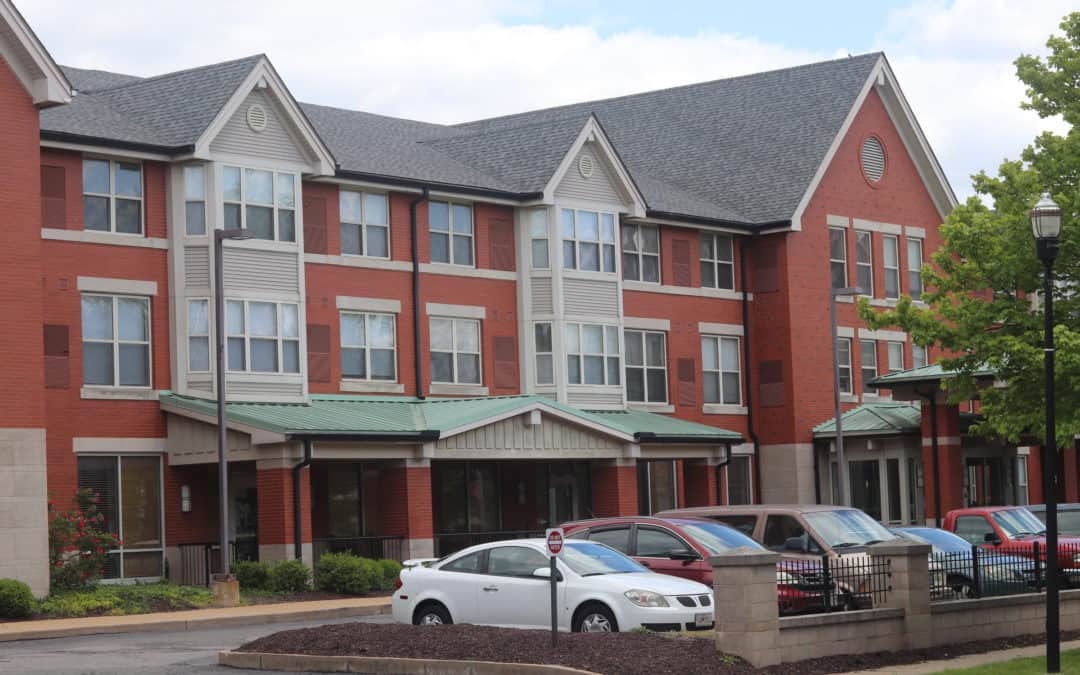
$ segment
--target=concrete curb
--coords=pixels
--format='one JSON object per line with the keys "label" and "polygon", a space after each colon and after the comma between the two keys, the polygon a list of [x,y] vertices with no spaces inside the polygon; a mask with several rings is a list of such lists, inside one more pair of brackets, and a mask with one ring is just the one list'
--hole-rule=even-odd
{"label": "concrete curb", "polygon": [[331,672],[362,673],[371,675],[597,675],[592,672],[554,665],[503,663],[495,662],[376,657],[302,655],[227,651],[221,651],[218,655],[218,664],[235,668],[274,671],[301,672]]}
{"label": "concrete curb", "polygon": [[214,610],[196,610],[115,617],[95,617],[36,621],[0,624],[0,642],[109,634],[144,632],[177,632],[251,625],[266,625],[291,622],[331,620],[391,613],[389,599],[384,602],[357,604],[315,608],[309,606],[320,602],[305,602],[257,605],[234,609]]}

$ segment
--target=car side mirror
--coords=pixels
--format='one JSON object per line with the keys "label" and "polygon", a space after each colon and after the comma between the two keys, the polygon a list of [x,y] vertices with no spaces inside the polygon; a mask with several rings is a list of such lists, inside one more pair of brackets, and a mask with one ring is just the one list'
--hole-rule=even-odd
{"label": "car side mirror", "polygon": [[992,544],[996,546],[1001,544],[1003,542],[1001,540],[995,532],[987,532],[984,536],[984,542]]}
{"label": "car side mirror", "polygon": [[[535,569],[532,573],[532,577],[549,580],[551,577],[551,571],[549,567],[541,567]],[[556,581],[558,582],[563,580],[562,574],[556,569]]]}
{"label": "car side mirror", "polygon": [[673,550],[668,552],[667,557],[672,560],[678,561],[689,562],[695,561],[700,559],[699,555],[693,552],[679,549],[681,550]]}
{"label": "car side mirror", "polygon": [[802,537],[790,537],[785,540],[784,548],[787,550],[802,552],[806,552],[808,548],[808,542]]}

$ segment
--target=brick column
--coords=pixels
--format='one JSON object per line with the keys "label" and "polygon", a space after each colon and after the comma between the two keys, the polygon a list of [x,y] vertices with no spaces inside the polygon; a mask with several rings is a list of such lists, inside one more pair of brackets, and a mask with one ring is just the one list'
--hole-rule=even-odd
{"label": "brick column", "polygon": [[637,488],[637,471],[636,460],[621,460],[596,461],[591,464],[591,483],[593,495],[593,511],[597,517],[608,517],[638,514],[639,510]]}
{"label": "brick column", "polygon": [[434,557],[434,535],[431,464],[430,460],[404,460],[388,464],[383,470],[383,478],[380,483],[381,535],[403,536],[402,559],[429,557]]}
{"label": "brick column", "polygon": [[[256,461],[259,557],[263,561],[286,560],[295,558],[295,521],[293,494],[293,467],[299,462],[299,458],[281,458]],[[310,467],[302,469],[300,477],[302,560],[309,566],[313,564],[312,547],[310,477]]]}
{"label": "brick column", "polygon": [[714,605],[716,644],[718,651],[740,657],[759,668],[779,664],[781,660],[779,618],[776,579],[776,565],[780,555],[770,552],[761,552],[748,549],[740,549],[727,555],[712,557],[709,561],[713,569]]}
{"label": "brick column", "polygon": [[689,507],[700,506],[710,506],[719,504],[718,477],[719,473],[717,463],[712,460],[684,460],[685,492],[685,506]]}
{"label": "brick column", "polygon": [[1065,495],[1065,501],[1068,503],[1074,503],[1080,500],[1080,490],[1078,490],[1078,473],[1077,450],[1076,445],[1066,447],[1062,450],[1063,460],[1061,464],[1062,478]]}
{"label": "brick column", "polygon": [[872,546],[869,551],[872,559],[889,559],[891,589],[887,591],[883,607],[905,609],[905,647],[909,649],[920,649],[932,646],[932,619],[930,607],[930,585],[929,556],[932,550],[930,545],[910,542],[889,543]]}
{"label": "brick column", "polygon": [[959,406],[939,402],[933,407],[926,403],[922,403],[922,444],[924,487],[924,513],[927,524],[934,524],[936,494],[935,490],[934,457],[932,439],[931,410],[936,410],[938,447],[938,471],[941,484],[940,497],[941,519],[950,510],[963,507],[963,493],[964,471],[960,439],[960,421]]}

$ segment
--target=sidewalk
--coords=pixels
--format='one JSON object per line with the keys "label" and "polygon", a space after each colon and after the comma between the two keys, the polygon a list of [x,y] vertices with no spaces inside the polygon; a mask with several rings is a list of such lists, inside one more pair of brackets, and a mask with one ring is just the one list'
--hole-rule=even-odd
{"label": "sidewalk", "polygon": [[40,620],[4,623],[0,623],[0,642],[114,633],[182,631],[211,628],[320,620],[329,620],[377,614],[388,614],[390,610],[390,597],[356,598],[253,605],[234,608],[206,609],[133,615]]}
{"label": "sidewalk", "polygon": [[[932,675],[947,670],[969,668],[1018,658],[1043,656],[1045,652],[1045,645],[1034,646],[1002,650],[980,654],[973,654],[950,659],[931,661],[915,664],[885,667],[880,669],[851,672],[842,675]],[[1080,648],[1080,639],[1069,642],[1061,643],[1061,652]]]}

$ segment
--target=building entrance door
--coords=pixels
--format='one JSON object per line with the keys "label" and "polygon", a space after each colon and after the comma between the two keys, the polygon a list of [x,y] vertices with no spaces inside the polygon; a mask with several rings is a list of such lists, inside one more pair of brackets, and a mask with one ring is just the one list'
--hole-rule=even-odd
{"label": "building entrance door", "polygon": [[1000,458],[974,457],[968,457],[965,463],[965,506],[992,506],[1006,504],[1005,493],[1005,475],[1004,460]]}

